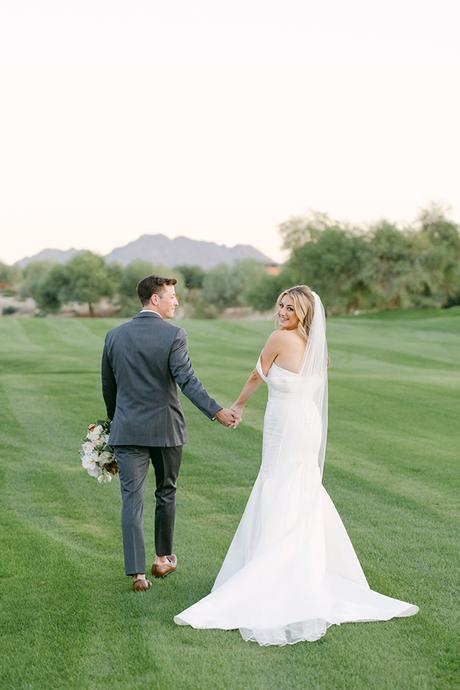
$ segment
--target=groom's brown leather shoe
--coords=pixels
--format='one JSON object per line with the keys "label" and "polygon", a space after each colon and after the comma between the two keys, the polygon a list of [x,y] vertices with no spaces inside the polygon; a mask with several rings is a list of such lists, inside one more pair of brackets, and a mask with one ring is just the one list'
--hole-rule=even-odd
{"label": "groom's brown leather shoe", "polygon": [[177,556],[173,554],[167,557],[167,563],[158,563],[154,562],[151,571],[153,576],[157,578],[163,578],[176,570],[177,566]]}
{"label": "groom's brown leather shoe", "polygon": [[147,591],[152,585],[151,581],[144,577],[143,578],[133,579],[132,586],[133,591],[138,592],[140,592]]}

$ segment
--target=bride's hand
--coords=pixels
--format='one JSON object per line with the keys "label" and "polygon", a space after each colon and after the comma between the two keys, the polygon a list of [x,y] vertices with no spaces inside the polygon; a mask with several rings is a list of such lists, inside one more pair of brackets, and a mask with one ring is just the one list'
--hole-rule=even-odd
{"label": "bride's hand", "polygon": [[237,424],[241,423],[241,422],[243,418],[243,413],[244,405],[235,403],[230,408],[237,418]]}

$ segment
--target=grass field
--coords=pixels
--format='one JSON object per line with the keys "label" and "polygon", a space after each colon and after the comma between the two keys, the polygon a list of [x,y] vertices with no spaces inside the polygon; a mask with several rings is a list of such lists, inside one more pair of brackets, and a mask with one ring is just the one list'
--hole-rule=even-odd
{"label": "grass field", "polygon": [[[78,447],[87,422],[104,414],[99,383],[99,363],[103,334],[117,323],[111,320],[0,318],[1,561],[2,689],[64,690],[68,688],[126,690],[159,688],[268,690],[288,688],[422,690],[460,687],[455,665],[458,621],[455,579],[458,574],[458,479],[453,470],[459,453],[460,309],[446,311],[331,319],[328,325],[332,367],[330,371],[330,424],[325,484],[344,521],[372,588],[421,606],[418,616],[388,622],[334,626],[321,641],[280,648],[263,648],[242,641],[237,631],[198,631],[173,625],[173,616],[209,591],[245,504],[260,461],[262,420],[266,391],[261,390],[247,410],[244,423],[235,432],[211,423],[184,399],[191,440],[185,449],[179,487],[175,548],[181,563],[177,574],[155,584],[148,594],[133,594],[123,573],[118,478],[108,486],[100,486],[79,466]],[[272,324],[266,322],[192,321],[186,323],[194,367],[211,394],[224,405],[232,402],[253,365]],[[146,535],[152,555],[153,476],[150,472],[146,511]]]}

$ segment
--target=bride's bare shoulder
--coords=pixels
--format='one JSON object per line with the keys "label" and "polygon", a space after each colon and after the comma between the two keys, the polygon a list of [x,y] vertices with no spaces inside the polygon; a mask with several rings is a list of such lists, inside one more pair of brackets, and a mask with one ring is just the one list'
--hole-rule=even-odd
{"label": "bride's bare shoulder", "polygon": [[270,356],[275,357],[286,349],[292,339],[292,335],[288,333],[288,331],[281,329],[277,329],[272,332],[267,339],[263,349],[263,353]]}
{"label": "bride's bare shoulder", "polygon": [[284,343],[289,343],[293,341],[302,340],[300,335],[297,330],[298,329],[293,330],[283,329],[277,329],[272,332],[267,339],[267,343],[270,342],[283,344]]}
{"label": "bride's bare shoulder", "polygon": [[282,347],[282,343],[284,342],[284,338],[281,330],[274,330],[268,337],[265,343],[261,354],[263,358],[269,359],[271,363],[277,355]]}
{"label": "bride's bare shoulder", "polygon": [[278,329],[272,332],[268,337],[265,344],[265,348],[268,348],[272,350],[278,350],[284,346],[289,340],[289,336],[286,330]]}
{"label": "bride's bare shoulder", "polygon": [[284,339],[285,335],[285,332],[281,329],[276,329],[268,336],[267,341],[268,342],[280,342]]}

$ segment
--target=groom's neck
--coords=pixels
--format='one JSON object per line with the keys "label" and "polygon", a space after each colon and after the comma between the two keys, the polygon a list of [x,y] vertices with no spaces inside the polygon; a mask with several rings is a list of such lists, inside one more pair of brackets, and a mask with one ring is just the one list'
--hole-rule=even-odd
{"label": "groom's neck", "polygon": [[141,314],[143,312],[151,312],[157,314],[162,318],[163,318],[161,314],[156,310],[149,308],[144,308],[141,310]]}

